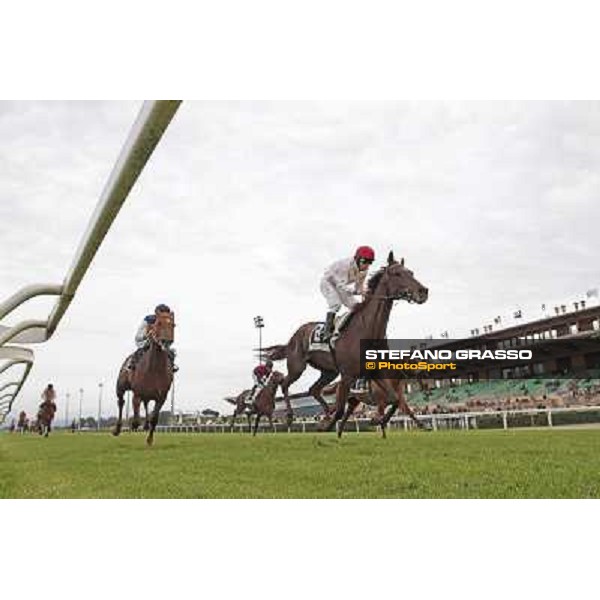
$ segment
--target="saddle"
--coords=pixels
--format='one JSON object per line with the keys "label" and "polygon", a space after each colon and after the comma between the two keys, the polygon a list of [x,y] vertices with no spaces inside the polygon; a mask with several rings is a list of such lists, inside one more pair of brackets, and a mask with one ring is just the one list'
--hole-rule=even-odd
{"label": "saddle", "polygon": [[325,322],[320,322],[316,324],[311,333],[309,340],[309,351],[319,351],[330,352],[331,347],[333,347],[343,331],[348,324],[353,313],[351,312],[347,312],[335,317],[334,323],[334,331],[329,341],[323,341],[322,337],[325,326]]}

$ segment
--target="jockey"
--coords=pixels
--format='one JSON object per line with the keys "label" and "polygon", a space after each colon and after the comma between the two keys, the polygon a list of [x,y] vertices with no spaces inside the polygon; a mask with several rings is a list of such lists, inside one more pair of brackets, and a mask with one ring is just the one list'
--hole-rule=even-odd
{"label": "jockey", "polygon": [[[139,327],[135,336],[135,342],[137,349],[132,356],[130,364],[130,369],[133,370],[139,359],[149,344],[148,338],[152,327],[156,321],[157,314],[166,312],[170,314],[171,310],[167,304],[160,304],[155,307],[154,314],[147,315],[143,320]],[[172,341],[165,344],[167,346],[169,359],[170,359],[173,372],[178,371],[178,368],[174,363],[176,351],[170,347]]]}
{"label": "jockey", "polygon": [[267,382],[271,375],[273,367],[273,363],[271,360],[267,360],[265,364],[260,364],[253,369],[253,375],[254,385],[251,392],[250,397],[250,402],[254,401],[255,396],[257,392],[264,388]]}
{"label": "jockey", "polygon": [[40,396],[44,401],[40,404],[40,408],[44,406],[45,404],[49,403],[53,403],[56,398],[56,393],[53,387],[53,384],[49,383]]}
{"label": "jockey", "polygon": [[322,342],[328,341],[333,333],[335,316],[343,304],[351,310],[358,302],[353,295],[365,295],[364,284],[368,270],[375,258],[374,250],[368,246],[360,246],[356,251],[354,257],[347,258],[336,261],[326,269],[320,284],[320,288],[327,301],[328,308],[324,330],[322,336]]}

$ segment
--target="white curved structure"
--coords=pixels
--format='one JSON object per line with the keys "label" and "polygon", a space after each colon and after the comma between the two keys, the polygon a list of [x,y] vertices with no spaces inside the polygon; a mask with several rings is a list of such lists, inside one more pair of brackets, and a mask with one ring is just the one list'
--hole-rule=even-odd
{"label": "white curved structure", "polygon": [[[51,337],[75,295],[77,289],[105,236],[151,155],[182,101],[149,101],[144,103],[106,184],[70,267],[62,284],[35,284],[24,287],[0,304],[0,361],[4,359],[5,363],[0,365],[0,377],[14,365],[25,364],[25,370],[19,379],[6,383],[0,379],[0,424],[3,422],[28,375],[34,360],[33,352],[27,348],[5,345],[10,342],[25,344],[44,342]],[[48,318],[41,320],[24,320],[12,326],[1,325],[2,320],[24,302],[37,295],[57,295],[58,299]],[[1,393],[9,387],[15,387],[14,391]]]}

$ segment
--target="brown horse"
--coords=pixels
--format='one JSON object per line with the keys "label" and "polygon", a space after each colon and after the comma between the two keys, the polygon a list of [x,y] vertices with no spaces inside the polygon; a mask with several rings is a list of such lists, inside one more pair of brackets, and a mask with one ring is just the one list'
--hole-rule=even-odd
{"label": "brown horse", "polygon": [[246,389],[233,399],[227,400],[235,405],[234,411],[231,418],[230,425],[230,431],[233,431],[235,420],[239,415],[246,414],[248,422],[248,427],[251,431],[251,403],[249,402],[252,391],[251,389]]}
{"label": "brown horse", "polygon": [[150,330],[148,347],[138,361],[133,372],[129,368],[131,356],[126,359],[121,367],[116,386],[116,393],[118,400],[119,413],[117,423],[112,435],[119,435],[122,427],[122,416],[125,392],[130,390],[134,393],[132,402],[134,413],[132,420],[132,428],[136,430],[139,425],[139,412],[141,401],[145,404],[147,416],[148,412],[147,405],[149,401],[154,400],[154,407],[152,413],[147,421],[147,444],[152,445],[160,411],[165,401],[173,379],[173,372],[168,353],[168,344],[174,340],[174,329],[175,325],[173,313],[158,313],[154,324]]}
{"label": "brown horse", "polygon": [[26,427],[28,422],[27,415],[25,411],[20,411],[17,423],[17,427],[18,431],[22,434],[26,431]]}
{"label": "brown horse", "polygon": [[[322,372],[320,378],[309,388],[309,392],[321,405],[327,418],[322,423],[324,429],[331,430],[344,415],[350,387],[360,376],[360,339],[384,339],[394,300],[404,300],[421,304],[428,299],[428,289],[415,279],[413,273],[404,266],[404,258],[399,264],[390,251],[388,258],[388,264],[371,277],[368,284],[368,290],[365,300],[354,308],[341,331],[332,351],[310,350],[310,338],[317,324],[313,322],[302,325],[294,334],[287,345],[273,346],[265,349],[265,356],[273,360],[287,359],[288,375],[281,384],[286,404],[288,422],[292,421],[293,415],[288,395],[289,386],[300,377],[308,365]],[[391,408],[381,421],[384,427],[398,407],[402,408],[420,427],[420,423],[392,381],[383,379],[375,382],[387,396],[392,396],[396,399]],[[334,413],[331,419],[328,406],[321,394],[324,387],[334,380],[341,373],[341,382],[337,389]],[[344,427],[338,427],[338,436],[342,433]]]}
{"label": "brown horse", "polygon": [[[251,389],[245,390],[235,398],[235,407],[229,427],[233,430],[235,419],[239,414],[246,414],[248,421],[249,430],[256,435],[260,419],[263,415],[267,417],[272,428],[273,428],[272,418],[275,408],[275,397],[277,389],[281,384],[284,379],[284,375],[277,371],[273,371],[266,384],[258,393],[254,401],[250,402]],[[254,414],[256,417],[254,427],[252,429],[251,419]]]}
{"label": "brown horse", "polygon": [[36,427],[39,435],[43,435],[47,438],[52,429],[52,422],[54,419],[57,408],[55,403],[51,400],[45,400],[38,408]]}
{"label": "brown horse", "polygon": [[257,433],[259,422],[262,416],[266,416],[272,429],[274,430],[272,418],[275,407],[275,397],[277,389],[282,383],[285,378],[283,374],[277,371],[273,371],[266,384],[258,393],[251,407],[252,413],[256,415],[253,431],[253,436]]}

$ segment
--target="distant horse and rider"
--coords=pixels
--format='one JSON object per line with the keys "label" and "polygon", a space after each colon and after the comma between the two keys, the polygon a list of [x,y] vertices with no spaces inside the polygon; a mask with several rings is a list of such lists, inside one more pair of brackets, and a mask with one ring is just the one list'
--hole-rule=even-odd
{"label": "distant horse and rider", "polygon": [[[153,315],[145,317],[136,334],[137,350],[125,359],[120,369],[116,385],[119,412],[117,423],[113,431],[114,436],[120,435],[122,427],[122,415],[125,402],[124,395],[128,390],[133,394],[132,406],[134,412],[130,428],[134,431],[140,427],[140,405],[144,404],[146,416],[143,430],[148,431],[146,442],[152,446],[159,415],[173,380],[173,374],[177,369],[174,362],[175,354],[173,347],[175,322],[173,312],[166,304],[158,304]],[[149,401],[154,401],[154,406],[150,415],[148,408]]]}
{"label": "distant horse and rider", "polygon": [[26,432],[28,430],[29,422],[27,415],[27,414],[24,410],[19,413],[18,421],[16,426],[18,431],[22,434]]}
{"label": "distant horse and rider", "polygon": [[52,425],[57,409],[56,402],[55,404],[56,393],[52,384],[48,384],[41,395],[43,401],[39,406],[36,418],[35,429],[41,436],[48,437],[52,429]]}
{"label": "distant horse and rider", "polygon": [[[309,393],[322,405],[325,417],[321,428],[330,432],[339,420],[338,433],[340,437],[348,419],[359,402],[355,398],[348,403],[351,391],[361,393],[356,388],[357,381],[361,381],[360,364],[360,339],[382,340],[386,338],[387,327],[394,302],[398,300],[421,304],[427,301],[428,289],[419,282],[404,264],[404,259],[397,263],[392,252],[388,255],[387,264],[370,278],[366,289],[362,286],[368,266],[374,260],[374,251],[368,247],[359,247],[353,260],[345,259],[333,264],[326,272],[320,287],[328,302],[328,311],[324,334],[318,340],[318,333],[323,330],[323,324],[315,322],[305,323],[294,333],[287,344],[271,346],[264,349],[265,358],[276,361],[286,359],[288,373],[281,385],[286,405],[288,424],[294,419],[289,396],[289,387],[302,375],[308,364],[322,373],[319,378],[309,389]],[[378,379],[371,381],[371,386],[377,391],[379,402],[386,402],[390,408],[378,419],[384,435],[387,423],[399,408],[409,415],[418,427],[423,426],[405,400],[403,387],[397,380]],[[337,378],[339,374],[342,378],[337,387],[335,407],[331,411],[322,395],[323,389]],[[350,308],[350,313],[332,337],[332,330],[335,314],[343,304]],[[353,292],[362,294],[362,303],[351,298]],[[348,284],[354,284],[354,290],[348,290]],[[364,393],[369,393],[362,382]],[[322,344],[324,338],[328,345]]]}
{"label": "distant horse and rider", "polygon": [[[275,400],[277,390],[285,378],[283,374],[277,371],[272,371],[264,382],[255,390],[245,390],[235,398],[235,408],[230,423],[230,430],[233,430],[235,420],[238,415],[245,414],[248,420],[248,426],[254,436],[256,435],[261,417],[267,417],[270,426],[274,431],[273,416],[275,409]],[[251,416],[255,416],[254,428],[251,425]]]}

